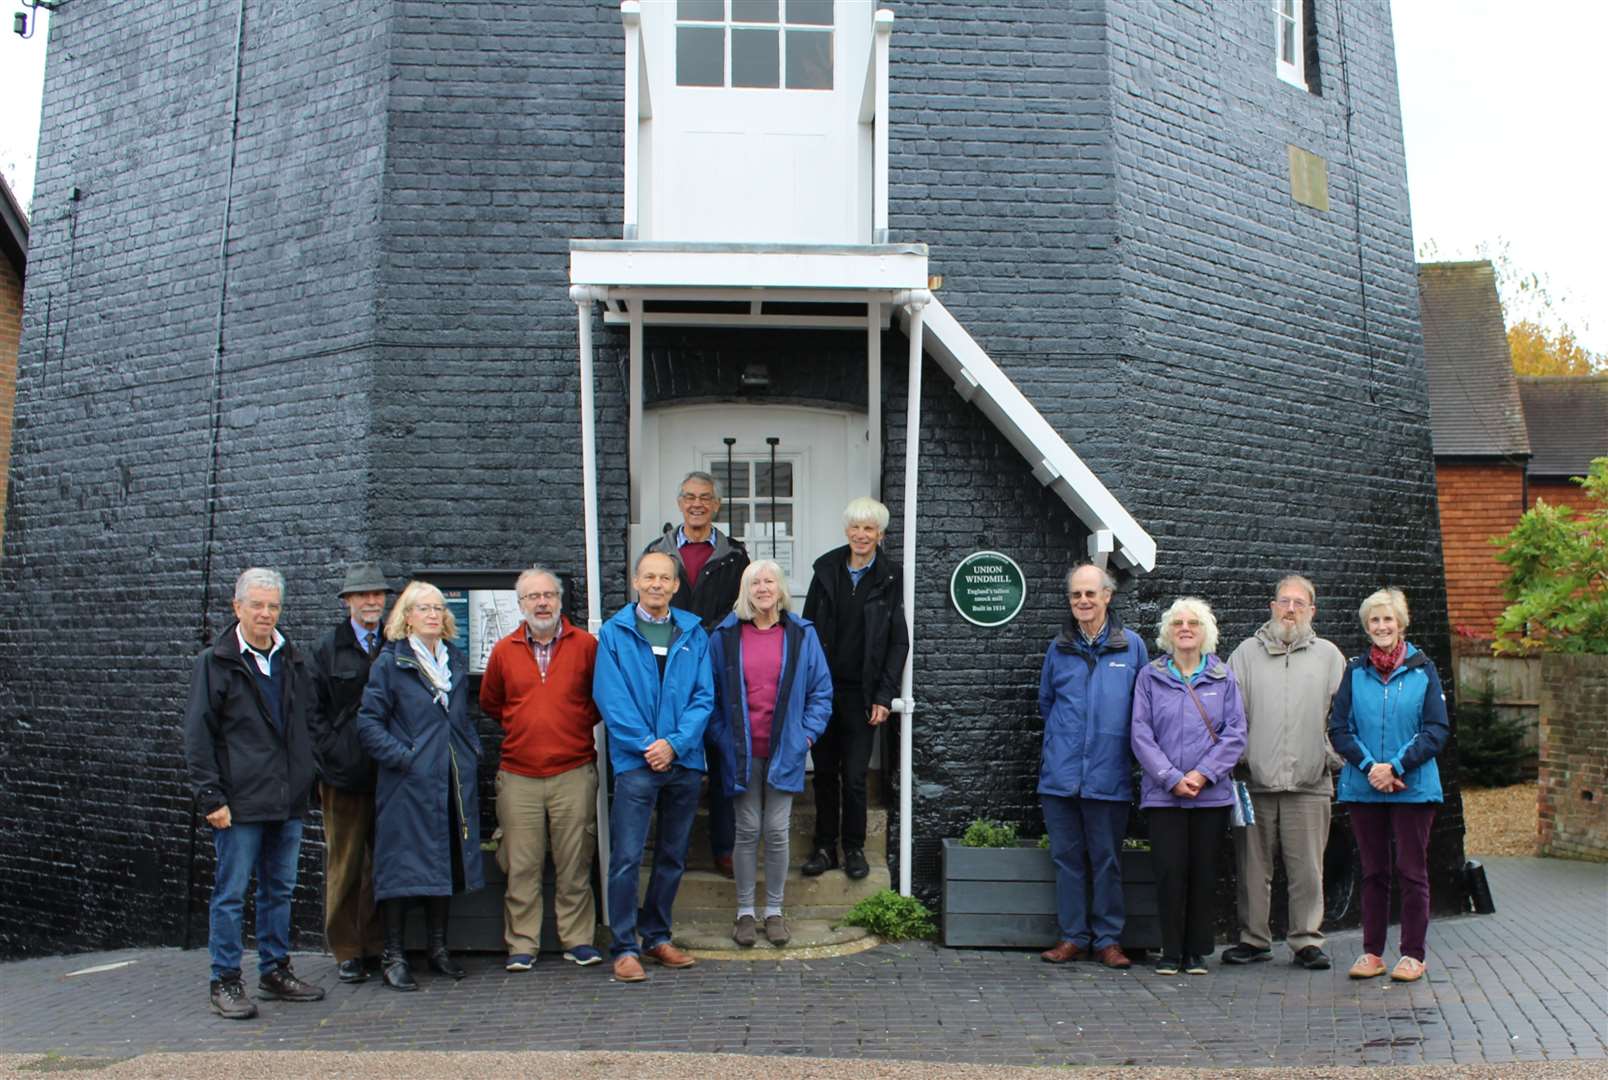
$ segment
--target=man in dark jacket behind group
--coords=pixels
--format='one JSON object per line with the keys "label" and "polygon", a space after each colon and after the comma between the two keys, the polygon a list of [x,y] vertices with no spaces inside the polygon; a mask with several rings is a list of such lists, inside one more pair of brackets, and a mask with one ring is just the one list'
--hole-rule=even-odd
{"label": "man in dark jacket behind group", "polygon": [[317,704],[310,718],[310,730],[319,777],[325,841],[325,941],[337,961],[338,978],[347,984],[366,981],[369,967],[378,968],[383,942],[372,888],[373,866],[375,764],[360,743],[355,718],[374,658],[383,642],[382,622],[389,587],[378,565],[367,563],[350,566],[339,594],[349,616],[326,631],[313,652]]}
{"label": "man in dark jacket behind group", "polygon": [[843,514],[847,544],[823,555],[815,562],[803,617],[814,624],[830,668],[834,692],[832,716],[826,732],[813,748],[817,817],[814,850],[800,872],[814,877],[839,866],[837,850],[841,838],[845,874],[852,879],[866,878],[870,869],[864,854],[867,816],[867,773],[877,728],[888,720],[910,645],[903,607],[901,568],[878,549],[890,517],[885,505],[864,496],[850,502]]}
{"label": "man in dark jacket behind group", "polygon": [[324,991],[297,978],[289,963],[290,903],[296,882],[302,827],[314,773],[307,719],[315,695],[311,676],[299,653],[276,628],[284,593],[284,578],[272,569],[250,568],[237,579],[233,604],[236,618],[195,661],[185,719],[186,760],[196,802],[214,831],[216,866],[209,927],[211,1009],[229,1019],[250,1019],[258,1011],[246,996],[241,977],[243,899],[253,871],[258,875],[256,925],[259,959],[258,995],[268,1000],[307,1001],[323,999]]}
{"label": "man in dark jacket behind group", "polygon": [[[687,473],[678,489],[677,506],[683,517],[681,526],[666,526],[662,536],[645,547],[642,553],[657,552],[675,559],[678,585],[671,606],[696,614],[705,633],[711,632],[734,609],[742,574],[751,561],[743,545],[714,525],[722,504],[714,476],[701,470]],[[720,754],[707,754],[710,849],[716,868],[727,877],[733,877],[732,860],[735,838],[734,801],[725,795],[725,784],[720,772]]]}

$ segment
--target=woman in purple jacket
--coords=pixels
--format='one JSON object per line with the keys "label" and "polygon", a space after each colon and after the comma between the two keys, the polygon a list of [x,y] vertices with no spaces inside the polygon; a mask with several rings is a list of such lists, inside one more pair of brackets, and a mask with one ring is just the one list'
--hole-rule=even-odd
{"label": "woman in purple jacket", "polygon": [[1219,630],[1209,605],[1196,597],[1177,599],[1162,617],[1156,645],[1165,654],[1144,667],[1135,685],[1131,745],[1142,771],[1141,806],[1147,813],[1155,873],[1163,948],[1155,970],[1160,974],[1206,974],[1205,956],[1214,951],[1216,860],[1233,801],[1232,772],[1244,749],[1247,729],[1242,699],[1231,672],[1215,654]]}

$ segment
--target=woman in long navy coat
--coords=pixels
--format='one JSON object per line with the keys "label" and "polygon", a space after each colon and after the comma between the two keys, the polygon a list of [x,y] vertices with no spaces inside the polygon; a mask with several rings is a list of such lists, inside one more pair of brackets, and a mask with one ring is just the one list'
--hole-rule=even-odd
{"label": "woman in long navy coat", "polygon": [[467,712],[468,658],[453,643],[457,627],[437,587],[415,580],[404,589],[385,626],[387,643],[373,664],[358,716],[360,741],[379,766],[375,801],[374,890],[384,921],[383,971],[386,984],[396,990],[416,990],[403,946],[403,929],[408,902],[420,899],[426,907],[428,961],[432,970],[456,979],[466,974],[447,952],[446,933],[451,895],[482,888],[477,769],[482,745]]}

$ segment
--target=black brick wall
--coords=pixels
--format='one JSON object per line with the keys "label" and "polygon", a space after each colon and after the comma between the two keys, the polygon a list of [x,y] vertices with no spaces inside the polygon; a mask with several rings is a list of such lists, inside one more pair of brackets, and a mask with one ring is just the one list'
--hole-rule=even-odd
{"label": "black brick wall", "polygon": [[[448,5],[372,0],[319,9],[272,0],[220,5],[145,2],[62,9],[53,21],[0,607],[0,953],[181,939],[191,827],[178,728],[190,656],[225,620],[232,576],[250,562],[280,566],[291,580],[283,629],[306,645],[340,612],[332,595],[348,558],[376,558],[394,579],[421,565],[513,567],[540,558],[583,585],[574,307],[567,295],[568,240],[620,234],[621,34],[612,3]],[[1086,0],[1013,0],[983,5],[895,5],[891,221],[894,239],[929,242],[943,300],[1160,543],[1160,566],[1120,601],[1123,613],[1148,639],[1162,604],[1187,590],[1217,605],[1227,648],[1256,625],[1273,578],[1287,567],[1311,572],[1323,593],[1319,629],[1350,649],[1356,601],[1382,581],[1403,585],[1414,603],[1414,638],[1445,661],[1447,641],[1393,57],[1384,0],[1345,7],[1344,57],[1335,8],[1317,12],[1321,98],[1277,81],[1266,13],[1257,5]],[[916,882],[932,896],[938,840],[985,813],[1041,830],[1034,792],[1039,723],[1033,696],[1044,645],[1063,615],[1060,574],[1084,549],[1086,530],[929,362],[924,382],[917,649]],[[771,359],[771,399],[864,407],[863,333],[649,331],[648,400],[733,399],[744,362]],[[625,600],[625,334],[596,322],[605,611]],[[984,545],[1016,557],[1033,587],[1019,619],[992,634],[965,623],[945,599],[954,559]],[[895,330],[884,336],[885,489],[899,551],[906,343]],[[1319,214],[1289,200],[1286,143],[1327,159],[1331,210]],[[319,837],[314,816],[296,914],[305,941],[316,940]],[[1435,838],[1443,872],[1460,861],[1461,816],[1454,792]],[[237,138],[230,138],[237,13],[245,11]],[[211,864],[203,849],[191,901],[204,903]],[[215,405],[220,419],[216,486],[208,487]],[[1444,872],[1437,899],[1457,899]]]}

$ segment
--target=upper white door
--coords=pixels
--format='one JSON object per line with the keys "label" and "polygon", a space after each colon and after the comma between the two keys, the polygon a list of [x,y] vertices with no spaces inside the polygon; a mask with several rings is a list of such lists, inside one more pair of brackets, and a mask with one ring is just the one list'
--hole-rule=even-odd
{"label": "upper white door", "polygon": [[[751,559],[774,558],[782,567],[800,613],[816,557],[844,543],[842,512],[849,499],[868,493],[867,419],[865,414],[780,405],[702,404],[655,408],[643,413],[642,519],[632,550],[639,551],[668,524],[681,521],[675,502],[679,483],[689,471],[707,471],[719,479],[723,504],[715,525],[744,542]],[[777,438],[773,464],[769,438]],[[729,472],[727,438],[732,438]]]}
{"label": "upper white door", "polygon": [[859,114],[875,8],[868,0],[655,0],[642,5],[643,37],[653,109],[649,147],[643,161],[649,174],[642,238],[655,240],[758,243],[866,243],[870,236]]}

